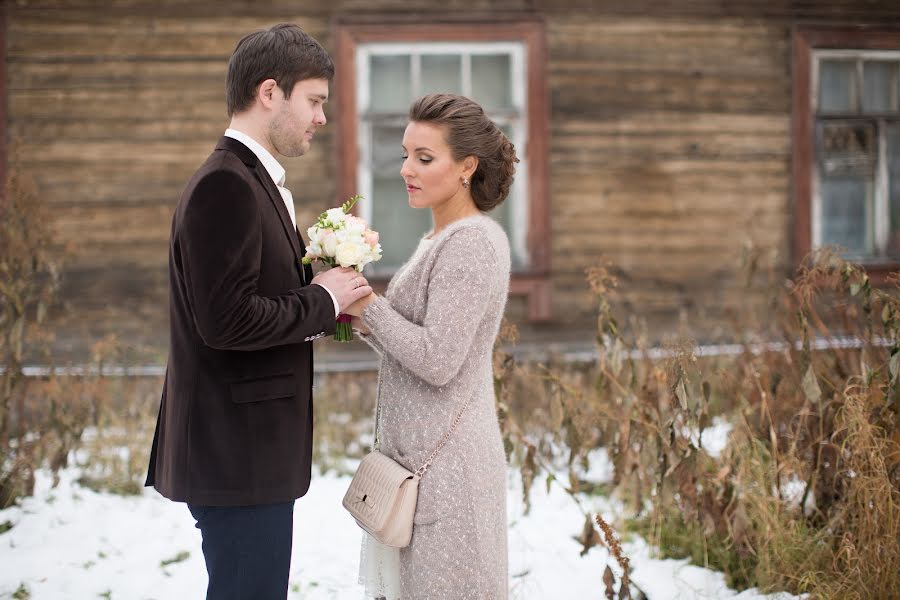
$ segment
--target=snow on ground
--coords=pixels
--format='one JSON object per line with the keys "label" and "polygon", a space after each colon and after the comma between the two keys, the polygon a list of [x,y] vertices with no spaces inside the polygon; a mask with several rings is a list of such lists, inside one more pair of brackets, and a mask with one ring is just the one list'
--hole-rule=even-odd
{"label": "snow on ground", "polygon": [[726,448],[730,434],[733,428],[732,424],[721,416],[717,416],[713,418],[711,425],[702,431],[702,440],[700,436],[692,436],[694,443],[699,446],[702,441],[702,446],[710,456],[716,458],[720,456],[722,451]]}
{"label": "snow on ground", "polygon": [[[33,600],[71,600],[105,598],[113,600],[164,600],[203,599],[207,579],[200,546],[201,538],[185,505],[168,502],[151,489],[134,498],[94,492],[76,484],[76,470],[62,471],[59,487],[52,488],[48,472],[39,472],[34,497],[23,500],[20,506],[0,511],[0,528],[8,520],[14,527],[0,536],[0,599],[29,597]],[[584,522],[576,504],[556,485],[548,494],[543,484],[533,487],[531,513],[525,516],[519,479],[510,471],[508,508],[509,522],[510,599],[514,600],[603,598],[602,574],[609,558],[604,548],[596,547],[582,558],[575,539]],[[294,552],[290,576],[290,599],[361,599],[363,589],[355,582],[361,532],[339,503],[349,483],[349,476],[321,475],[314,478],[309,494],[295,504]],[[634,581],[646,592],[650,600],[732,598],[741,600],[788,599],[790,595],[763,595],[751,590],[738,595],[726,587],[723,574],[689,565],[684,561],[655,559],[649,546],[639,539],[624,544],[625,553],[632,560]],[[607,498],[589,498],[584,504],[614,524],[621,508]],[[31,596],[13,595],[23,587]],[[618,567],[610,562],[618,578]]]}

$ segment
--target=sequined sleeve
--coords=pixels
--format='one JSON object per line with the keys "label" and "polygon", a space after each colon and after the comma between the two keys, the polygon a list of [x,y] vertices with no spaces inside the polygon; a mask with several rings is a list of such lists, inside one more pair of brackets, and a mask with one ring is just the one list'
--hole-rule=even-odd
{"label": "sequined sleeve", "polygon": [[489,240],[483,232],[472,226],[452,233],[438,250],[428,283],[426,313],[422,325],[411,322],[394,310],[387,298],[381,297],[364,309],[363,319],[384,351],[417,376],[431,385],[442,386],[454,378],[465,360],[480,322],[496,289],[499,269],[495,253]]}

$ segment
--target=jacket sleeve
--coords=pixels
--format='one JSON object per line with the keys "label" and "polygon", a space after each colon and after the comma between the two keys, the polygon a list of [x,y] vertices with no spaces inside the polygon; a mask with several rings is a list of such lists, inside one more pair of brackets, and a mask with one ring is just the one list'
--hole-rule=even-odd
{"label": "jacket sleeve", "polygon": [[486,312],[495,287],[497,261],[491,245],[484,233],[475,228],[464,228],[452,233],[437,250],[438,254],[429,278],[426,313],[422,325],[411,322],[394,310],[386,298],[380,297],[365,309],[363,319],[382,349],[418,377],[433,386],[444,386],[457,375],[468,354],[479,325]]}
{"label": "jacket sleeve", "polygon": [[204,343],[213,348],[236,350],[257,350],[279,345],[303,342],[309,337],[322,333],[332,333],[335,328],[334,308],[329,293],[319,285],[312,285],[291,290],[274,298],[258,295],[257,286],[262,249],[262,222],[249,185],[237,172],[221,170],[209,174],[198,182],[185,208],[178,236],[181,265],[196,327]]}

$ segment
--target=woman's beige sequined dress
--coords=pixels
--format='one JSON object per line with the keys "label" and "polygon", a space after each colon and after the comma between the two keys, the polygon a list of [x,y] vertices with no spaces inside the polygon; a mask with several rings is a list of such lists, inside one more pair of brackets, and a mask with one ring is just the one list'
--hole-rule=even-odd
{"label": "woman's beige sequined dress", "polygon": [[466,599],[507,599],[506,461],[496,415],[492,371],[492,351],[506,303],[510,270],[510,250],[504,230],[489,217],[481,215],[458,220],[427,241],[392,279],[385,295],[365,309],[362,320],[372,332],[364,338],[382,355],[378,392],[381,405],[380,450],[412,471],[422,464],[446,433],[467,399],[472,399],[455,431],[420,482],[412,544],[400,551],[400,583],[402,600],[455,598]]}

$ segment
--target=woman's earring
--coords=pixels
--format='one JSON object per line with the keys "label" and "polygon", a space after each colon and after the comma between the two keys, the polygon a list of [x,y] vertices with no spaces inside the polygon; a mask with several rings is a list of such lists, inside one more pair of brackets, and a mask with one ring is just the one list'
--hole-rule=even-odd
{"label": "woman's earring", "polygon": [[462,183],[463,187],[465,188],[469,188],[470,183],[468,178],[464,177]]}

